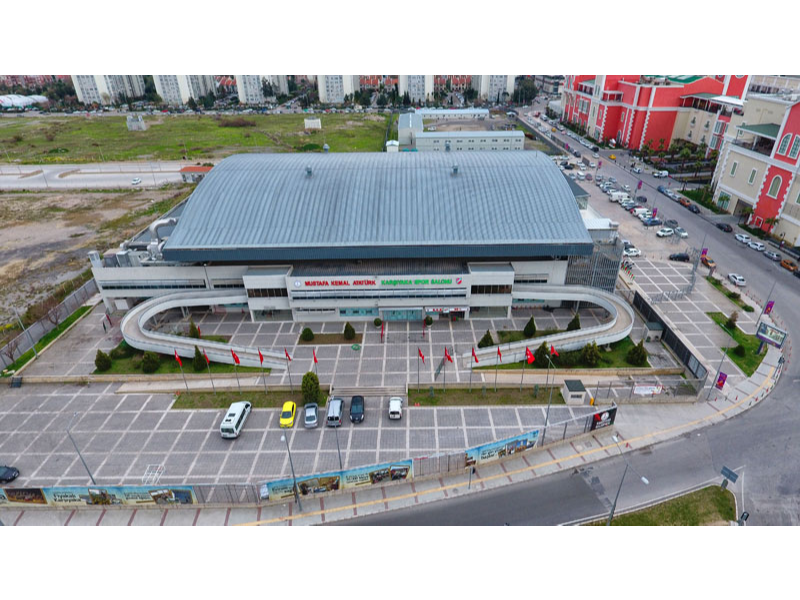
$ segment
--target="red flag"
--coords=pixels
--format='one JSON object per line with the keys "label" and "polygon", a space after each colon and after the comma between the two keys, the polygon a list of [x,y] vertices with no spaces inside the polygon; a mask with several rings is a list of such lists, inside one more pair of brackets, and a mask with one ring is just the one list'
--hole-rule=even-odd
{"label": "red flag", "polygon": [[381,322],[381,334],[382,336],[384,332],[384,328],[385,322]]}
{"label": "red flag", "polygon": [[502,361],[502,354],[499,347],[498,346],[497,353],[500,360],[501,363]]}
{"label": "red flag", "polygon": [[177,353],[177,350],[175,350],[175,358],[178,363],[181,368],[182,366],[182,362],[180,358]]}
{"label": "red flag", "polygon": [[313,356],[313,360],[316,365],[318,362],[315,351],[315,349],[312,349]]}
{"label": "red flag", "polygon": [[197,327],[198,334],[198,338],[202,338],[201,331],[199,327]]}
{"label": "red flag", "polygon": [[285,354],[287,361],[292,361],[292,359],[289,354],[287,350],[285,348]]}
{"label": "red flag", "polygon": [[259,347],[258,351],[260,362],[263,367],[263,356]]}
{"label": "red flag", "polygon": [[233,350],[234,349],[231,349],[231,353],[233,358],[236,365],[239,365],[240,363],[239,357],[237,355]]}
{"label": "red flag", "polygon": [[447,348],[445,346],[445,357],[448,361],[452,363],[453,361],[453,360],[449,353]]}
{"label": "red flag", "polygon": [[472,355],[475,362],[475,363],[479,363],[478,358],[475,351],[475,349],[473,346],[472,351]]}
{"label": "red flag", "polygon": [[533,354],[527,346],[526,348],[526,357],[528,364],[532,364],[534,362],[535,358]]}
{"label": "red flag", "polygon": [[204,349],[203,350],[203,354],[205,359],[208,365],[209,364],[210,364],[209,358],[208,358],[206,353]]}
{"label": "red flag", "polygon": [[425,361],[425,357],[423,353],[422,354],[421,349],[418,348],[419,359],[420,358],[421,358],[424,365]]}
{"label": "red flag", "polygon": [[558,356],[559,356],[558,352],[555,349],[553,345],[551,345],[551,355]]}

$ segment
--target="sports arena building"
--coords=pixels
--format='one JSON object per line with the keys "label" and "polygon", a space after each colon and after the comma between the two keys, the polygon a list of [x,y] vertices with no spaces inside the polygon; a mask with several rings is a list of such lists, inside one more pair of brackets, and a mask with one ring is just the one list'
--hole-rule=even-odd
{"label": "sports arena building", "polygon": [[[108,309],[127,310],[144,299],[161,296],[196,307],[205,298],[221,310],[248,311],[253,320],[292,320],[300,322],[371,319],[419,321],[426,316],[457,318],[509,316],[515,307],[560,303],[551,295],[556,286],[582,286],[613,292],[622,252],[615,223],[579,208],[575,191],[550,158],[540,152],[484,152],[458,153],[243,154],[227,158],[209,172],[186,201],[115,251],[90,254],[92,269]],[[550,293],[540,298],[530,291],[545,285]]]}

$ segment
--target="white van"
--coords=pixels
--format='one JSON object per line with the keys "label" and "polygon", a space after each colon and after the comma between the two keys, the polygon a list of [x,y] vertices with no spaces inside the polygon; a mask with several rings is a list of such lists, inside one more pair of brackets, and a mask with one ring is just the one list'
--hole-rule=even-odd
{"label": "white van", "polygon": [[327,411],[326,426],[331,427],[337,427],[341,426],[344,409],[344,399],[337,397],[333,397],[328,400]]}
{"label": "white van", "polygon": [[638,218],[641,215],[649,213],[648,209],[644,208],[637,208],[631,213]]}
{"label": "white van", "polygon": [[402,398],[396,397],[391,397],[389,401],[389,419],[394,420],[398,420],[402,418],[402,405],[403,403]]}
{"label": "white van", "polygon": [[621,202],[629,200],[630,198],[628,194],[624,192],[613,192],[610,196],[610,201],[615,202]]}
{"label": "white van", "polygon": [[228,410],[220,425],[221,438],[237,438],[240,434],[245,422],[251,411],[252,407],[250,402],[243,401],[233,403]]}
{"label": "white van", "polygon": [[653,177],[658,178],[664,178],[668,177],[669,173],[668,171],[664,170],[658,170],[653,172]]}

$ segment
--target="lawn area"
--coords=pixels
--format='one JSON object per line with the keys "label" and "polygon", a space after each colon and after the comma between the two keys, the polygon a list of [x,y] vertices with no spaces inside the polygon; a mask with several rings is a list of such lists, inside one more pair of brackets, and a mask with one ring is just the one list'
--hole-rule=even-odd
{"label": "lawn area", "polygon": [[706,279],[710,284],[722,293],[732,302],[741,308],[745,312],[754,312],[755,309],[741,300],[739,293],[731,291],[724,287],[724,286],[720,280],[712,276],[707,276]]}
{"label": "lawn area", "polygon": [[[736,520],[734,495],[730,491],[719,486],[711,486],[687,495],[664,502],[643,510],[617,516],[612,521],[612,526],[699,526],[717,524],[725,524],[729,521]],[[606,520],[591,523],[591,525],[606,525]]]}
{"label": "lawn area", "polygon": [[[431,396],[428,388],[423,386],[419,392],[409,384],[408,397],[408,405],[413,407],[416,402],[423,406],[456,406],[485,405],[536,405],[547,404],[550,387],[538,386],[538,394],[534,397],[534,389],[525,386],[521,393],[518,388],[498,388],[496,393],[492,385],[486,382],[486,395],[482,394],[482,384],[475,383],[471,392],[467,389],[449,389],[443,391],[438,383],[434,388],[434,396]],[[552,397],[552,404],[565,404],[559,387],[551,386],[553,390]]]}
{"label": "lawn area", "polygon": [[[110,369],[102,372],[96,370],[92,373],[96,375],[111,374],[144,374],[141,367],[143,353],[135,349],[130,356],[115,358],[111,356],[112,365]],[[181,370],[173,355],[160,355],[161,361],[158,369],[153,374],[180,374]],[[212,374],[234,373],[234,365],[221,363],[211,362],[210,369]],[[184,374],[195,374],[192,359],[181,357]],[[235,370],[242,374],[251,373],[261,373],[263,369],[256,367],[237,366]],[[200,375],[208,375],[208,368],[204,367],[202,371],[196,373]],[[269,375],[270,369],[265,367],[264,371]],[[117,349],[124,348],[122,341]],[[215,336],[208,336],[204,339],[209,339]]]}
{"label": "lawn area", "polygon": [[533,339],[561,333],[564,330],[554,329],[548,329],[544,330],[537,330],[532,338],[527,338],[522,330],[502,330],[496,331],[501,344],[505,344],[520,341],[527,339]]}
{"label": "lawn area", "polygon": [[[290,152],[321,151],[324,143],[328,144],[332,152],[381,151],[389,115],[317,114],[322,120],[323,130],[304,131],[304,119],[308,114],[274,115],[251,114],[230,116],[184,115],[156,115],[144,117],[148,130],[128,132],[125,116],[86,117],[82,116],[0,119],[0,141],[12,160],[27,163],[72,163],[135,160],[183,160],[185,143],[189,160],[216,158],[239,152]],[[219,123],[236,119],[248,123],[243,127],[222,127]]]}
{"label": "lawn area", "polygon": [[349,340],[345,338],[343,333],[315,333],[313,340],[307,342],[298,337],[298,345],[312,346],[317,345],[346,345],[361,344],[363,337],[362,333],[357,333],[353,339]]}
{"label": "lawn area", "polygon": [[[288,391],[269,391],[265,394],[263,390],[259,391],[245,391],[241,393],[234,391],[221,391],[216,394],[212,392],[180,392],[171,409],[226,409],[234,402],[243,401],[249,401],[254,408],[281,408],[285,401],[294,401],[299,408],[305,404],[300,391],[296,386],[294,395]],[[322,408],[326,403],[328,388],[322,387],[318,403]]]}
{"label": "lawn area", "polygon": [[750,335],[746,334],[737,328],[732,331],[728,330],[725,326],[727,320],[727,316],[719,312],[708,312],[706,314],[733,338],[735,342],[745,348],[745,356],[739,356],[732,350],[726,354],[748,377],[754,373],[761,363],[766,353],[765,351],[760,355],[756,354],[761,341],[754,335]]}
{"label": "lawn area", "polygon": [[[552,357],[554,368],[570,368],[583,369],[596,368],[600,369],[621,368],[631,368],[635,366],[627,362],[627,355],[635,343],[628,337],[610,345],[611,350],[607,352],[600,346],[601,361],[595,368],[581,363],[579,357],[580,351],[570,352],[561,352],[559,357]],[[498,369],[522,369],[523,362],[504,362],[499,365]],[[530,365],[526,365],[526,369],[536,368],[542,370],[546,370],[548,366],[547,360],[542,363],[537,361]],[[476,370],[494,370],[495,366],[476,367]],[[533,344],[529,347],[533,353],[539,345]],[[650,367],[649,363],[644,367]]]}

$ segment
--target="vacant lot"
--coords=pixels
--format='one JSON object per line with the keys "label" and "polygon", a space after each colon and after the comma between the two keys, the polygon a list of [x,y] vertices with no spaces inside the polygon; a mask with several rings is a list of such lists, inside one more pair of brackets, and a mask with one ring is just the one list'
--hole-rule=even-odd
{"label": "vacant lot", "polygon": [[[186,151],[190,160],[217,159],[238,152],[290,152],[321,151],[324,144],[328,144],[332,152],[381,151],[389,115],[330,114],[302,115],[241,115],[237,116],[165,115],[145,117],[148,130],[132,132],[127,131],[125,116],[86,117],[82,116],[26,118],[0,117],[0,145],[13,161],[28,163],[71,163],[149,159],[174,160],[183,158]],[[322,130],[304,130],[305,116],[321,117]]]}

